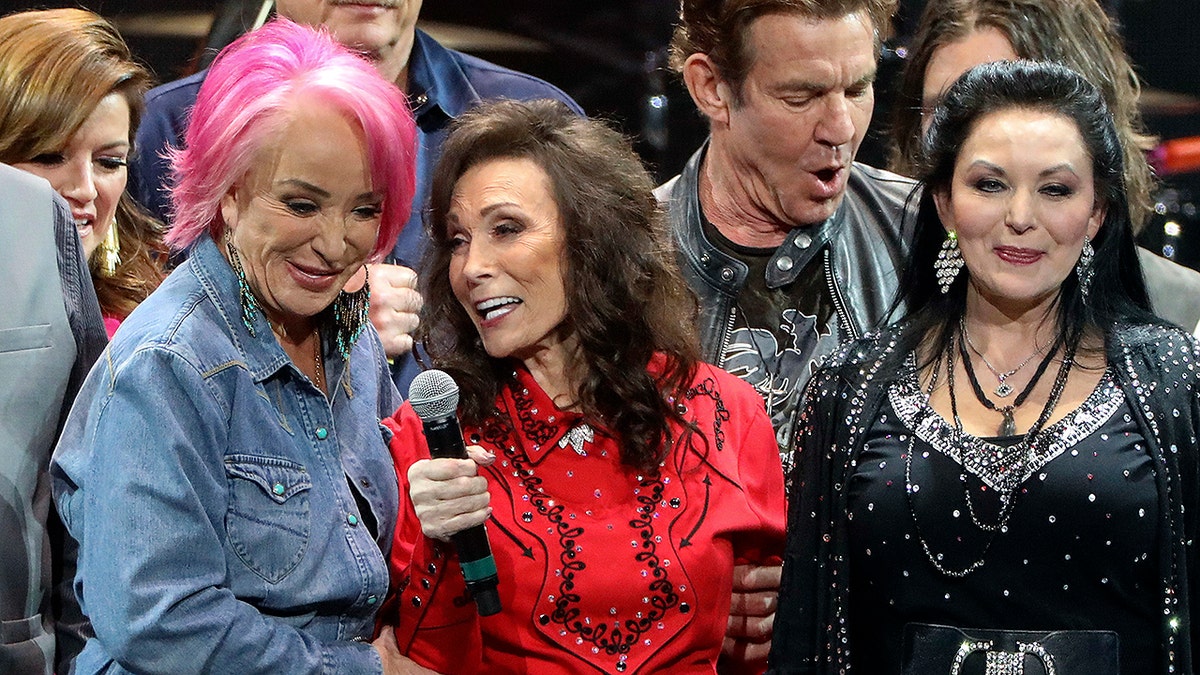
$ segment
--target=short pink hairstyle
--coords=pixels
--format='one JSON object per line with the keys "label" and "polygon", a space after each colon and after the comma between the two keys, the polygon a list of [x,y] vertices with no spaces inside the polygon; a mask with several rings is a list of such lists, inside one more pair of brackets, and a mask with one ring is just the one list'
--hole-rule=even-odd
{"label": "short pink hairstyle", "polygon": [[173,180],[173,225],[164,240],[175,250],[187,249],[206,231],[219,243],[226,229],[220,211],[220,201],[230,188],[248,173],[259,154],[271,145],[290,120],[290,113],[302,106],[326,105],[336,109],[360,127],[365,139],[373,188],[383,194],[381,224],[370,259],[378,260],[391,251],[403,225],[408,220],[415,189],[416,144],[414,121],[405,97],[394,84],[383,79],[369,62],[338,44],[327,34],[283,19],[278,19],[238,39],[222,51],[209,70],[192,111],[183,149],[171,152]]}

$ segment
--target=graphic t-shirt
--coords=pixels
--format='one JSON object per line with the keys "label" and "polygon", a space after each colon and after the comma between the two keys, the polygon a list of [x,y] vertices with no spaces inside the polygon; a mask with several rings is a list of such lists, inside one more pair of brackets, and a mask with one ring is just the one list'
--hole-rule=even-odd
{"label": "graphic t-shirt", "polygon": [[772,288],[766,284],[766,272],[777,249],[741,246],[727,239],[705,219],[704,228],[706,236],[722,251],[747,265],[749,272],[734,309],[733,327],[724,346],[719,365],[752,385],[762,397],[776,433],[777,443],[785,457],[790,454],[798,408],[802,391],[820,359],[832,351],[838,343],[837,322],[824,264],[825,255],[816,255],[791,283]]}

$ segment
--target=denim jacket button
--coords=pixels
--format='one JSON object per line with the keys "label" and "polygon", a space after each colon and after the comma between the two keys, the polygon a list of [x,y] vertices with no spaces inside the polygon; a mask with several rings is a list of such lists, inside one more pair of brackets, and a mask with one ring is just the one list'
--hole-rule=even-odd
{"label": "denim jacket button", "polygon": [[352,527],[356,527],[359,523],[359,519],[353,514],[347,514],[347,521]]}
{"label": "denim jacket button", "polygon": [[319,440],[325,440],[328,435],[328,430],[324,427],[318,427],[315,432],[316,438]]}
{"label": "denim jacket button", "polygon": [[366,603],[369,605],[374,605],[377,601],[377,596],[375,595],[371,595],[366,599]]}
{"label": "denim jacket button", "polygon": [[277,483],[273,486],[272,490],[275,495],[282,496],[286,490],[285,486],[281,483]]}

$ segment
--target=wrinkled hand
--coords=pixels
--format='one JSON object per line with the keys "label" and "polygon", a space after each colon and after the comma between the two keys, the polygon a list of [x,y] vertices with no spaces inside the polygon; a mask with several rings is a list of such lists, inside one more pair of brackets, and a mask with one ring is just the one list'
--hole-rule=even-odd
{"label": "wrinkled hand", "polygon": [[496,457],[479,446],[468,446],[469,459],[430,459],[417,461],[408,469],[409,494],[424,535],[447,542],[452,534],[483,523],[491,514],[486,478],[478,475],[477,467],[491,464]]}
{"label": "wrinkled hand", "polygon": [[723,657],[742,663],[765,662],[769,653],[782,570],[782,565],[762,566],[746,564],[734,566],[732,602],[722,652]]}
{"label": "wrinkled hand", "polygon": [[383,675],[439,675],[434,671],[423,667],[400,653],[393,626],[383,626],[380,636],[372,642],[372,646],[379,652],[382,664]]}
{"label": "wrinkled hand", "polygon": [[417,290],[417,275],[413,270],[403,266],[387,264],[373,264],[369,266],[371,291],[369,315],[372,323],[378,332],[388,358],[402,356],[413,349],[413,335],[419,324],[419,312],[424,302]]}

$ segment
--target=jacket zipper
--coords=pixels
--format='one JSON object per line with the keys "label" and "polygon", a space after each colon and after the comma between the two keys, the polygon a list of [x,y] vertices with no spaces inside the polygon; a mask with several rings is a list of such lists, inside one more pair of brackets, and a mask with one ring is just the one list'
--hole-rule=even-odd
{"label": "jacket zipper", "polygon": [[840,325],[850,339],[856,339],[860,336],[852,321],[848,311],[844,297],[837,285],[833,272],[830,249],[826,248],[824,252],[824,265],[827,284]]}
{"label": "jacket zipper", "polygon": [[718,352],[716,356],[719,361],[718,365],[723,368],[727,357],[727,351],[733,328],[736,320],[738,306],[735,304],[731,309],[728,320],[723,330]]}

